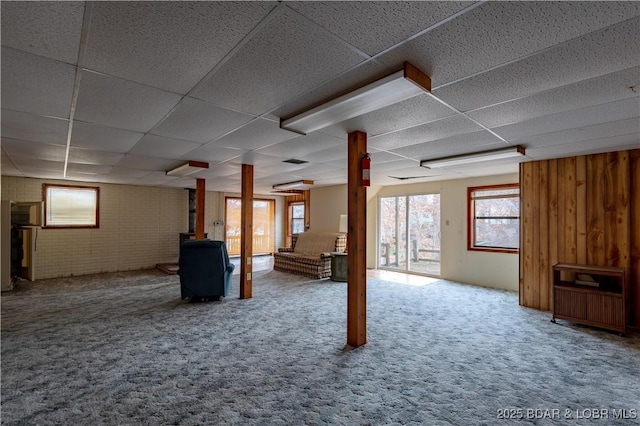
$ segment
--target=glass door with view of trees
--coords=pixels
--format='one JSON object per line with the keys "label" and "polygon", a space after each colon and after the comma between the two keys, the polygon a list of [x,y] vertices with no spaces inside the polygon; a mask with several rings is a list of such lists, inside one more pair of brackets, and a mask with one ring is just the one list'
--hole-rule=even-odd
{"label": "glass door with view of trees", "polygon": [[[275,249],[275,201],[268,199],[253,199],[253,255],[272,253]],[[240,255],[241,217],[241,199],[236,197],[227,197],[225,207],[225,240],[230,257]]]}
{"label": "glass door with view of trees", "polygon": [[440,194],[427,194],[422,195],[387,197],[380,197],[379,268],[438,276],[440,275]]}

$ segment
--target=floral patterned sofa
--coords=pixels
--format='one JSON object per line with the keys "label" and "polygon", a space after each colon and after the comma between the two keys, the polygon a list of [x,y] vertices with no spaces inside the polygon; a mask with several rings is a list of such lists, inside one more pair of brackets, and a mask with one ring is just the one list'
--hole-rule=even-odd
{"label": "floral patterned sofa", "polygon": [[274,270],[299,274],[318,279],[331,276],[331,252],[344,252],[346,248],[346,235],[341,233],[322,233],[306,232],[292,235],[292,246],[287,248],[279,248],[277,253],[274,254]]}

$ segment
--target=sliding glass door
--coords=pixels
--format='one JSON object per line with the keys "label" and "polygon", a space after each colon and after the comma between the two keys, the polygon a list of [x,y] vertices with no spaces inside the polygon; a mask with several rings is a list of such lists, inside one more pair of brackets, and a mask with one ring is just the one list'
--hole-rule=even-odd
{"label": "sliding glass door", "polygon": [[440,276],[440,194],[427,194],[422,195],[386,197],[380,197],[379,268],[384,269]]}

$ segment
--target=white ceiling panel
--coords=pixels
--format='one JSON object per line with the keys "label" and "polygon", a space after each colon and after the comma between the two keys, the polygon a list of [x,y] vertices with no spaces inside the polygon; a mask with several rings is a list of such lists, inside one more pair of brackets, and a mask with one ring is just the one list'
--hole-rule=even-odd
{"label": "white ceiling panel", "polygon": [[299,95],[336,76],[366,59],[363,55],[351,49],[338,39],[289,9],[281,8],[279,13],[201,86],[193,92],[192,96],[232,109],[258,115],[268,112],[291,98]]}
{"label": "white ceiling panel", "polygon": [[523,122],[495,128],[493,130],[503,137],[510,140],[515,140],[541,134],[597,124],[622,120],[630,118],[636,118],[636,121],[640,115],[640,98],[632,98],[623,100],[542,117],[536,118]]}
{"label": "white ceiling panel", "polygon": [[221,177],[225,177],[236,174],[241,166],[233,164],[224,163],[222,164],[210,164],[208,169],[205,169],[194,174],[193,175],[194,177],[206,179],[216,179]]}
{"label": "white ceiling panel", "polygon": [[71,97],[75,79],[75,70],[74,66],[2,46],[1,54],[1,68],[2,108],[62,118],[68,118],[70,113]]}
{"label": "white ceiling panel", "polygon": [[346,138],[338,138],[318,132],[313,133],[305,136],[299,136],[292,139],[263,148],[258,151],[259,153],[273,156],[284,159],[294,159],[300,156],[309,154],[333,147],[337,147],[341,145],[346,147]]}
{"label": "white ceiling panel", "polygon": [[219,139],[211,144],[222,147],[230,148],[251,150],[261,148],[298,137],[299,135],[290,131],[280,129],[279,124],[270,120],[256,119],[245,126]]}
{"label": "white ceiling panel", "polygon": [[142,156],[130,154],[127,154],[116,164],[117,168],[129,168],[133,170],[138,169],[144,171],[164,171],[169,170],[178,165],[176,161],[168,159],[162,158]]}
{"label": "white ceiling panel", "polygon": [[577,142],[581,141],[586,142],[593,139],[599,139],[631,134],[636,134],[640,139],[640,120],[636,118],[576,128],[556,132],[552,132],[544,134],[517,139],[515,143],[523,145],[527,147],[542,147],[552,145],[559,145]]}
{"label": "white ceiling panel", "polygon": [[519,122],[534,118],[548,115],[616,101],[624,99],[634,98],[638,99],[638,93],[633,92],[630,87],[640,84],[640,67],[634,67],[625,70],[547,91],[528,97],[507,102],[469,112],[468,115],[490,128]]}
{"label": "white ceiling panel", "polygon": [[20,140],[46,143],[62,145],[66,145],[68,130],[68,120],[64,119],[52,118],[40,116],[22,112],[13,111],[2,109],[1,114],[1,129],[2,137],[11,138]]}
{"label": "white ceiling panel", "polygon": [[160,136],[150,134],[146,134],[128,153],[143,156],[150,156],[171,159],[179,158],[184,155],[200,147],[199,143],[181,140]]}
{"label": "white ceiling panel", "polygon": [[391,152],[399,155],[417,160],[428,159],[492,149],[508,147],[505,143],[487,131],[480,131],[436,140],[419,144],[407,146],[391,150]]}
{"label": "white ceiling panel", "polygon": [[26,173],[31,170],[44,170],[57,173],[57,178],[61,178],[63,173],[64,163],[63,161],[58,161],[39,159],[34,158],[30,156],[12,155],[11,158],[17,168]]}
{"label": "white ceiling panel", "polygon": [[369,152],[371,159],[372,164],[378,164],[407,159],[404,157],[391,152],[386,151],[382,151],[375,149],[370,149]]}
{"label": "white ceiling panel", "polygon": [[66,151],[66,147],[59,145],[49,144],[37,142],[17,140],[3,137],[1,143],[3,151],[11,157],[17,156],[26,157],[30,157],[35,159],[57,161],[64,161]]}
{"label": "white ceiling panel", "polygon": [[502,164],[494,164],[470,165],[465,167],[458,170],[452,170],[454,171],[458,171],[466,177],[474,177],[489,176],[505,174],[513,174],[518,173],[519,169],[519,163],[504,163]]}
{"label": "white ceiling panel", "polygon": [[227,148],[216,146],[211,144],[207,144],[193,150],[177,158],[184,160],[204,161],[213,164],[222,162],[239,156],[246,152],[245,150]]}
{"label": "white ceiling panel", "polygon": [[130,178],[137,179],[141,178],[149,173],[149,170],[154,170],[149,168],[149,162],[143,160],[144,166],[142,166],[146,168],[140,168],[138,167],[134,168],[126,167],[118,165],[112,167],[109,176],[125,177]]}
{"label": "white ceiling panel", "polygon": [[580,155],[584,155],[629,149],[640,149],[640,135],[636,134],[623,135],[600,139],[594,139],[560,145],[551,145],[527,150],[527,156],[537,160],[566,157]]}
{"label": "white ceiling panel", "polygon": [[10,158],[2,150],[0,158],[0,171],[3,176],[22,176],[23,173],[18,169]]}
{"label": "white ceiling panel", "polygon": [[628,43],[629,39],[640,39],[640,19],[632,19],[615,26],[571,41],[527,58],[504,66],[454,84],[433,90],[434,94],[459,110],[466,111],[535,94],[543,91],[637,66],[640,64],[640,43]]}
{"label": "white ceiling panel", "polygon": [[84,121],[133,131],[146,132],[150,129],[172,109],[180,99],[179,95],[105,75],[83,71],[75,118]]}
{"label": "white ceiling panel", "polygon": [[134,183],[135,185],[150,186],[161,186],[168,182],[175,179],[174,177],[168,176],[167,177],[166,172],[162,171],[152,171],[144,176],[138,179]]}
{"label": "white ceiling panel", "polygon": [[[281,163],[281,160],[277,158],[259,153],[259,151],[250,151],[242,153],[240,156],[238,156],[231,159],[226,163],[239,166],[242,164],[254,165],[256,168],[263,167]],[[238,171],[240,171],[240,167],[238,167]],[[286,165],[288,163],[282,163]]]}
{"label": "white ceiling panel", "polygon": [[382,150],[393,150],[403,147],[469,133],[481,130],[481,127],[465,117],[460,115],[443,119],[411,128],[368,139],[368,144],[372,147]]}
{"label": "white ceiling panel", "polygon": [[113,166],[101,165],[88,164],[74,163],[68,163],[67,174],[68,175],[82,174],[87,175],[100,175],[109,174],[113,168]]}
{"label": "white ceiling panel", "polygon": [[58,170],[48,170],[44,168],[36,167],[21,167],[20,169],[23,174],[23,176],[31,178],[46,179],[62,179],[62,169]]}
{"label": "white ceiling panel", "polygon": [[184,94],[188,92],[214,66],[259,23],[274,6],[275,2],[116,2],[96,2],[94,6],[85,64],[89,68],[130,80]]}
{"label": "white ceiling panel", "polygon": [[84,2],[76,1],[45,1],[21,2],[5,1],[0,4],[1,8],[2,45],[8,46],[31,53],[73,64],[77,62],[81,28],[83,22]]}
{"label": "white ceiling panel", "polygon": [[71,145],[75,147],[93,149],[102,151],[126,153],[143,137],[143,133],[130,131],[109,127],[76,121],[74,121],[72,134]]}
{"label": "white ceiling panel", "polygon": [[[368,2],[344,2],[328,1],[326,2],[297,2],[287,3],[289,6],[366,53],[374,55],[390,47],[469,6],[473,2],[396,2],[392,1]],[[353,16],[359,17],[354,21]]]}
{"label": "white ceiling panel", "polygon": [[182,101],[170,115],[152,130],[153,134],[197,142],[202,144],[214,140],[252,120],[253,116],[233,111],[212,105],[206,102],[187,97]]}
{"label": "white ceiling panel", "polygon": [[500,2],[494,1],[484,3],[475,9],[433,30],[402,45],[377,59],[388,65],[395,66],[407,60],[431,76],[434,88],[447,83],[493,68],[575,38],[625,20],[634,15],[638,16],[638,2]]}
{"label": "white ceiling panel", "polygon": [[103,165],[114,165],[120,161],[125,155],[121,153],[117,153],[100,151],[70,147],[69,162],[88,164]]}
{"label": "white ceiling panel", "polygon": [[330,100],[364,86],[390,74],[391,73],[400,69],[390,69],[374,60],[370,60],[359,64],[355,67],[344,72],[334,78],[319,85],[294,98],[290,99],[284,104],[275,109],[265,116],[265,117],[277,120],[281,118],[288,118]]}
{"label": "white ceiling panel", "polygon": [[373,112],[348,120],[336,125],[323,129],[322,132],[346,139],[348,133],[359,130],[367,133],[369,137],[416,126],[424,123],[433,121],[454,115],[455,111],[439,102],[426,94],[417,96],[407,100]]}

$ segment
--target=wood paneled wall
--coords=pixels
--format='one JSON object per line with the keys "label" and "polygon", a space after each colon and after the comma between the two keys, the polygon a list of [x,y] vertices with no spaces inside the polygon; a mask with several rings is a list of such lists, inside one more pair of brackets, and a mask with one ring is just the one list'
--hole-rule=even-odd
{"label": "wood paneled wall", "polygon": [[640,325],[640,289],[638,282],[640,275],[640,150],[633,150],[524,163],[520,165],[521,201],[520,299],[520,305],[543,310],[550,310],[553,302],[551,266],[559,262],[603,266],[615,266],[625,268],[630,309],[628,324]]}

